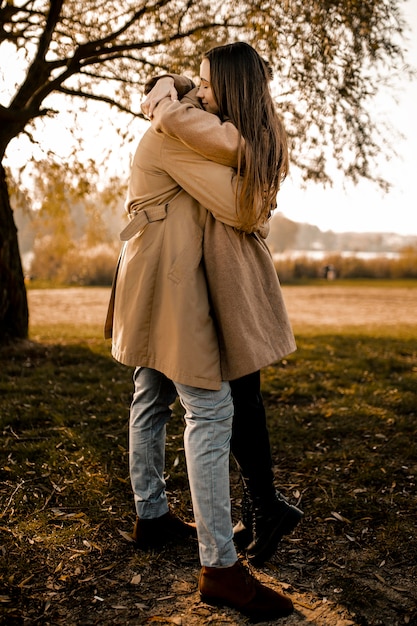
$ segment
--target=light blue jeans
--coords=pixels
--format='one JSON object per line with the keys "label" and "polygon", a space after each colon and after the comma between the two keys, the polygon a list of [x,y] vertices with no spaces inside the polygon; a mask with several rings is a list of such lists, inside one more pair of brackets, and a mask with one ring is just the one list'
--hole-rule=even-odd
{"label": "light blue jeans", "polygon": [[231,514],[229,472],[229,457],[233,415],[233,404],[229,383],[223,383],[219,392],[192,387],[171,381],[158,371],[138,366],[133,373],[134,391],[130,414],[129,439],[129,454],[130,474],[137,515],[144,520],[159,517],[168,511],[164,477],[166,425],[171,415],[170,406],[178,395],[185,410],[184,446],[191,494],[199,544],[200,561],[202,566],[225,567],[233,565],[238,558],[234,547]]}

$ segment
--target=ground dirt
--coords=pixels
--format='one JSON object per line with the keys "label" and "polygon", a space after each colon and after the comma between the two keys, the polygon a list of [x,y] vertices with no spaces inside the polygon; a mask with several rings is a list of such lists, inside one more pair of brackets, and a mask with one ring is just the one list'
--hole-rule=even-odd
{"label": "ground dirt", "polygon": [[[76,594],[61,594],[60,589],[51,587],[51,597],[59,598],[59,611],[51,621],[46,603],[43,612],[33,611],[38,616],[30,623],[87,626],[91,624],[132,625],[154,623],[196,626],[209,624],[214,626],[247,624],[249,620],[232,610],[212,607],[201,602],[197,590],[199,566],[196,545],[192,544],[173,546],[162,553],[148,555],[145,568],[143,556],[138,576],[138,559],[124,529],[113,528],[113,532],[98,530],[97,543],[100,552],[94,564],[94,550],[91,554],[92,581],[81,571],[83,585],[78,585]],[[385,574],[369,574],[366,554],[341,561],[328,562],[325,569],[320,562],[325,559],[324,538],[318,538],[315,546],[311,543],[307,525],[292,536],[284,539],[276,556],[261,569],[253,570],[258,579],[274,588],[288,593],[294,601],[295,614],[278,622],[290,626],[313,624],[319,626],[351,626],[362,625],[399,626],[403,624],[417,624],[416,583],[407,572],[415,572],[410,563],[400,564]],[[284,292],[291,319],[296,329],[321,328],[328,332],[346,324],[353,327],[380,325],[395,327],[398,323],[409,324],[417,308],[417,289],[388,289],[383,292],[377,287],[360,292],[354,287],[324,286],[319,289],[312,287],[285,287]],[[104,319],[109,293],[105,288],[75,289],[29,290],[30,323],[35,330],[46,325],[73,323],[100,325]],[[358,607],[345,605],[343,590],[350,585],[363,586],[364,592]],[[323,588],[331,589],[331,593],[324,595]],[[398,573],[402,567],[404,572],[399,581]],[[9,615],[9,624],[18,624]],[[400,615],[395,609],[401,607]]]}
{"label": "ground dirt", "polygon": [[[384,325],[386,327],[406,326],[417,323],[417,289],[407,288],[391,288],[379,287],[359,288],[352,286],[323,285],[319,288],[303,286],[286,286],[283,290],[291,321],[296,328],[319,327],[324,330],[349,327],[358,329]],[[41,290],[36,289],[28,291],[30,311],[30,321],[32,325],[72,323],[76,321],[81,324],[100,324],[104,318],[110,292],[108,288],[73,288],[69,289]]]}

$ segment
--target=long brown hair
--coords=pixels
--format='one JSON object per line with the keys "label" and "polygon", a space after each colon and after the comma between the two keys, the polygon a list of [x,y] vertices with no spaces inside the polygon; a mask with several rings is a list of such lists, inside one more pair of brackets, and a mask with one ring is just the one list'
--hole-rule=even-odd
{"label": "long brown hair", "polygon": [[271,211],[276,205],[276,195],[288,171],[288,150],[286,133],[276,111],[269,87],[271,71],[268,65],[253,47],[243,42],[236,42],[228,45],[214,47],[204,55],[210,62],[210,80],[213,94],[219,109],[219,115],[222,120],[229,119],[237,128],[245,141],[244,155],[239,155],[239,165],[238,172],[243,178],[240,195],[237,203],[244,230],[250,232],[267,220]]}

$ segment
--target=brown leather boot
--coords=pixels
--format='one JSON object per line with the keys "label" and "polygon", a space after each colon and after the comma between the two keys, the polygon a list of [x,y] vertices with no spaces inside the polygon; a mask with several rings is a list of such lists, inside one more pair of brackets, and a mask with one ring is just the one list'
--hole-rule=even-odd
{"label": "brown leather boot", "polygon": [[140,519],[137,515],[132,535],[137,547],[143,550],[156,550],[160,549],[168,543],[179,541],[193,537],[197,538],[196,523],[186,523],[170,511],[158,518],[148,519]]}
{"label": "brown leather boot", "polygon": [[231,607],[256,620],[270,619],[287,616],[293,612],[294,608],[290,598],[263,585],[238,561],[233,566],[225,568],[202,567],[200,574],[199,587],[201,599],[209,604],[224,605]]}

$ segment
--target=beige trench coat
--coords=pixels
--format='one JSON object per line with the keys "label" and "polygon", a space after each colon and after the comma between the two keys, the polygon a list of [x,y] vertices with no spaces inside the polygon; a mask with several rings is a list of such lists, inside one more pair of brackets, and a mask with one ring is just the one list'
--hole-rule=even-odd
{"label": "beige trench coat", "polygon": [[[145,211],[150,214],[156,205],[157,218],[128,240],[121,255],[113,299],[110,303],[105,336],[112,334],[112,354],[118,361],[132,366],[141,365],[157,369],[175,381],[209,389],[218,389],[222,380],[231,380],[261,368],[294,350],[295,344],[272,259],[264,242],[257,234],[245,235],[238,232],[239,223],[234,206],[236,180],[233,170],[205,158],[204,140],[200,139],[198,153],[193,151],[183,143],[152,128],[144,136],[134,157],[127,201],[128,211]],[[208,156],[235,165],[238,137],[232,124],[221,124],[216,116],[201,112],[204,118],[199,121],[199,136],[206,136]]]}

